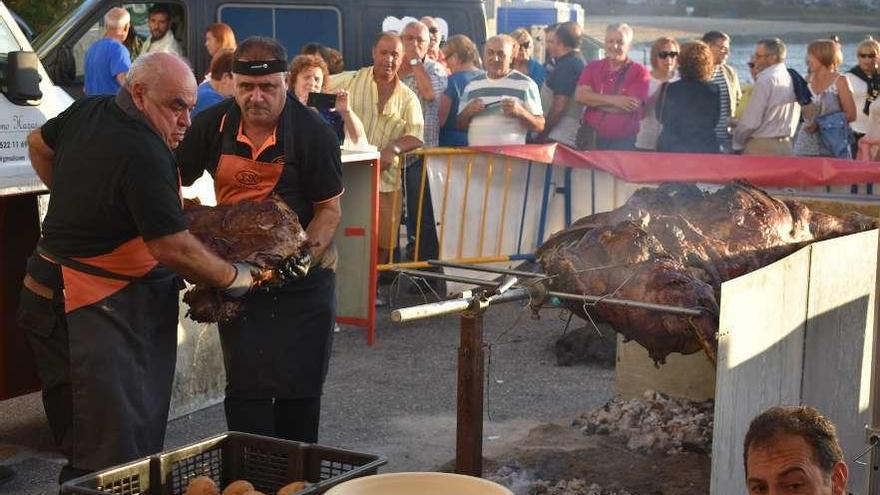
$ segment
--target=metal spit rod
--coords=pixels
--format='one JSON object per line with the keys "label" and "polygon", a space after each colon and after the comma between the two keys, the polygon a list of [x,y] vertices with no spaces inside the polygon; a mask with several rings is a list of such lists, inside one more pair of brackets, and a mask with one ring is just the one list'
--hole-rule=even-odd
{"label": "metal spit rod", "polygon": [[543,273],[525,271],[508,269],[498,267],[469,265],[444,261],[438,260],[428,260],[427,264],[434,266],[453,268],[468,270],[502,274],[526,277],[539,278],[544,278],[548,276]]}
{"label": "metal spit rod", "polygon": [[[582,295],[548,290],[547,295],[562,300],[598,304],[608,304],[656,311],[685,316],[699,316],[704,312],[700,309],[659,304],[602,296]],[[404,322],[433,317],[459,313],[468,309],[478,301],[478,296],[466,296],[460,298],[403,308],[392,311],[391,318],[393,322]],[[414,276],[440,279],[488,287],[495,287],[499,283],[473,278],[439,273],[405,269],[398,269],[399,272]],[[520,287],[488,297],[488,303],[492,304],[529,299],[535,289],[527,287]]]}

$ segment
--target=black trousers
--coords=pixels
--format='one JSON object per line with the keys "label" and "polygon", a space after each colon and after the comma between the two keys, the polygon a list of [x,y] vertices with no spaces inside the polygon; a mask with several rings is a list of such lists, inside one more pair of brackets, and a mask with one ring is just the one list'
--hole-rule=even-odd
{"label": "black trousers", "polygon": [[614,139],[599,137],[597,137],[597,149],[602,150],[631,151],[635,149],[635,136],[629,136],[629,137]]}
{"label": "black trousers", "polygon": [[318,439],[321,397],[316,397],[289,399],[282,398],[268,399],[251,399],[227,397],[224,402],[228,429],[235,431],[239,431],[273,437],[310,443],[316,443]]}
{"label": "black trousers", "polygon": [[219,325],[227,379],[225,409],[228,429],[307,442],[316,442],[320,416],[320,399],[329,364],[335,317],[335,272],[316,267],[304,278],[285,287],[267,292],[256,291],[245,297],[243,311],[233,320]]}
{"label": "black trousers", "polygon": [[176,338],[178,315],[178,280],[170,279],[161,282],[132,283],[114,294],[96,303],[65,314],[61,301],[49,301],[24,288],[17,318],[19,326],[25,329],[34,352],[41,381],[46,412],[56,442],[69,461],[61,476],[63,480],[162,451],[170,401],[176,356]]}
{"label": "black trousers", "polygon": [[[419,218],[419,202],[422,172],[425,165],[423,158],[420,158],[404,169],[404,175],[406,195],[406,219],[407,235],[412,253],[414,255],[417,226]],[[439,255],[439,244],[428,179],[426,179],[420,222],[418,254],[419,260],[437,259]]]}

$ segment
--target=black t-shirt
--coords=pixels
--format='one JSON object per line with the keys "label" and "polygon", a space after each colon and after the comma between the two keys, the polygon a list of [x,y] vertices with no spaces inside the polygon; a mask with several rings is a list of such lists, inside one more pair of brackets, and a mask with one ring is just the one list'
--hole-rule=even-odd
{"label": "black t-shirt", "polygon": [[[336,197],[343,192],[340,146],[334,131],[321,117],[288,94],[283,114],[279,120],[275,135],[276,142],[262,150],[256,160],[262,162],[284,162],[284,168],[274,191],[296,212],[303,227],[307,227],[313,216],[313,205]],[[233,98],[226,102],[210,107],[199,114],[176,151],[176,155],[184,185],[190,185],[206,170],[214,176],[225,138],[232,146],[236,155],[251,159],[252,155],[250,144],[236,139],[240,129],[241,117],[240,110]]]}
{"label": "black t-shirt", "polygon": [[[65,257],[90,257],[109,253],[121,245],[139,236],[148,241],[185,230],[186,224],[181,205],[178,177],[173,155],[164,142],[141,118],[126,113],[116,101],[116,96],[99,96],[80,100],[41,127],[42,138],[54,152],[51,193],[48,210],[42,226],[41,246],[54,254]],[[40,282],[51,287],[58,287],[57,267],[35,255],[28,261],[28,271]]]}
{"label": "black t-shirt", "polygon": [[545,84],[552,90],[555,95],[573,96],[577,86],[577,82],[585,66],[584,61],[578,52],[572,51],[556,60],[553,70],[549,74],[546,80]]}

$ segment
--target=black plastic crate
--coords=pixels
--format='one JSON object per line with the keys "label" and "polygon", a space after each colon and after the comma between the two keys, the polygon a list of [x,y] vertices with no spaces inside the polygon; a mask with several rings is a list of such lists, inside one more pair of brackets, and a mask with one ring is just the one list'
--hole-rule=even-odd
{"label": "black plastic crate", "polygon": [[121,495],[183,495],[190,480],[198,476],[210,476],[220,487],[239,479],[249,480],[260,492],[272,495],[281,487],[293,481],[304,480],[313,485],[299,493],[304,495],[319,494],[344,481],[378,472],[378,468],[388,462],[384,457],[345,450],[236,432],[227,432],[187,446],[165,452],[143,460],[109,469],[65,483],[61,492],[65,494],[100,495],[109,493]]}

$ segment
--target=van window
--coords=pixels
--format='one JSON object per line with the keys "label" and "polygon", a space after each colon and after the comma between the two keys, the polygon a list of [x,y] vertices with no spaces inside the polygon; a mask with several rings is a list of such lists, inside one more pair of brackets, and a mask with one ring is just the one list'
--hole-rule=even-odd
{"label": "van window", "polygon": [[22,48],[14,36],[11,30],[2,17],[0,17],[0,54],[6,54],[13,51],[20,51]]}
{"label": "van window", "polygon": [[250,36],[265,36],[277,39],[285,48],[290,56],[299,53],[302,46],[310,42],[316,42],[340,50],[342,45],[341,20],[340,11],[334,7],[320,6],[274,6],[224,5],[219,12],[219,20],[231,26],[238,40],[242,40]]}
{"label": "van window", "polygon": [[[128,10],[131,17],[131,28],[125,44],[131,54],[132,60],[139,55],[144,41],[150,36],[147,13],[152,3],[130,3],[121,5]],[[93,43],[101,39],[105,33],[105,27],[103,17],[107,12],[102,12],[100,17],[73,46],[73,56],[76,66],[76,80],[82,82],[85,72],[84,61],[86,53]],[[172,12],[171,28],[183,51],[181,55],[186,56],[186,48],[184,44],[184,38],[185,26],[183,18],[183,9],[175,4],[167,4]]]}

